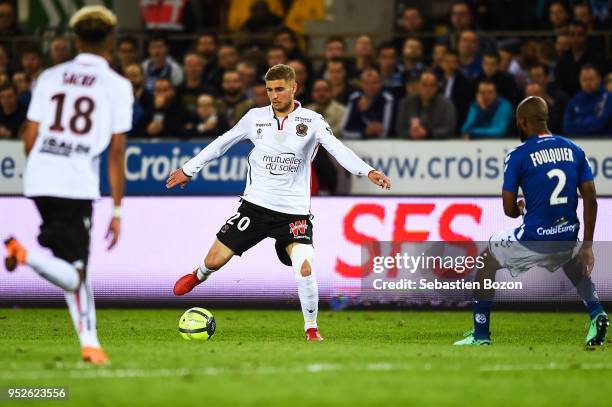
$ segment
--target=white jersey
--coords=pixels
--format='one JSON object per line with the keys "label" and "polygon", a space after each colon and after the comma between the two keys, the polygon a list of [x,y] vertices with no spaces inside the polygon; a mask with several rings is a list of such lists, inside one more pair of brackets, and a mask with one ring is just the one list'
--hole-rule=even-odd
{"label": "white jersey", "polygon": [[133,91],[130,82],[112,70],[105,59],[94,54],[78,54],[75,59],[48,69],[41,74],[34,89],[26,118],[39,124],[38,136],[28,158],[24,178],[24,194],[29,197],[48,196],[75,199],[96,199],[100,197],[99,186],[99,158],[109,145],[112,135],[129,131],[132,124]]}
{"label": "white jersey", "polygon": [[282,119],[276,117],[271,106],[251,109],[232,129],[216,139],[182,167],[186,175],[191,176],[202,169],[205,164],[221,156],[233,145],[242,140],[249,140],[255,145],[248,157],[248,171],[245,191],[242,198],[251,203],[282,213],[303,215],[309,213],[310,203],[311,163],[320,144],[345,168],[352,173],[363,177],[373,169],[334,136],[330,128],[321,115],[311,110],[302,108],[298,101],[296,107],[290,114]]}

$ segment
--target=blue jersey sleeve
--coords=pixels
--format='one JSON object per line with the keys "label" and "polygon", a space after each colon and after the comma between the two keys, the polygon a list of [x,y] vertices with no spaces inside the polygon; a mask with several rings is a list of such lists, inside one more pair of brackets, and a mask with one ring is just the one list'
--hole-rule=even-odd
{"label": "blue jersey sleeve", "polygon": [[516,149],[507,154],[505,159],[504,174],[503,190],[514,193],[518,193],[518,188],[520,184],[521,166],[521,161],[520,152]]}
{"label": "blue jersey sleeve", "polygon": [[585,153],[580,147],[576,146],[576,150],[577,156],[579,160],[578,175],[578,184],[580,185],[586,182],[593,181],[594,177],[589,163]]}

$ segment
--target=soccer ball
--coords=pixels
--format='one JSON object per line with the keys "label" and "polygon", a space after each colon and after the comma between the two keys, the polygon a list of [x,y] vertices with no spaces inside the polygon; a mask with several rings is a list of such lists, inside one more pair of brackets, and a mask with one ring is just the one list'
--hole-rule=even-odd
{"label": "soccer ball", "polygon": [[188,309],[180,318],[179,323],[179,334],[186,340],[208,340],[214,335],[216,328],[216,323],[214,317],[211,312],[203,308],[196,307]]}

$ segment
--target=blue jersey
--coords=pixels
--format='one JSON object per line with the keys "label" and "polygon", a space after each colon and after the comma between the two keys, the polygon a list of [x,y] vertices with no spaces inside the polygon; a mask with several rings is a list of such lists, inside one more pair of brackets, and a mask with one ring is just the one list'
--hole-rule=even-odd
{"label": "blue jersey", "polygon": [[540,135],[530,137],[507,155],[505,162],[503,190],[518,194],[518,188],[522,188],[526,205],[523,225],[515,230],[516,238],[520,241],[573,241],[577,239],[580,225],[576,211],[578,200],[578,186],[594,179],[584,152],[578,145],[563,137],[556,135]]}

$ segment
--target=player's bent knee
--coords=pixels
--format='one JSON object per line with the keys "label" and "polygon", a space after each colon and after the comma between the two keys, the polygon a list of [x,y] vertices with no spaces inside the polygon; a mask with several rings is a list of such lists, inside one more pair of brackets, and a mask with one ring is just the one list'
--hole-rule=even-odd
{"label": "player's bent knee", "polygon": [[300,271],[301,275],[304,277],[310,276],[312,271],[310,264],[308,261],[306,261],[302,263]]}
{"label": "player's bent knee", "polygon": [[222,243],[216,239],[206,256],[204,260],[204,266],[210,270],[215,271],[224,266],[231,258],[235,254],[232,250]]}
{"label": "player's bent knee", "polygon": [[303,277],[307,277],[313,274],[312,265],[314,257],[314,249],[312,245],[300,244],[295,244],[292,248],[290,255],[294,272],[296,278]]}
{"label": "player's bent knee", "polygon": [[226,262],[226,261],[224,257],[217,253],[211,252],[209,252],[206,257],[204,261],[204,263],[205,267],[209,270],[213,270],[215,271],[222,267]]}

